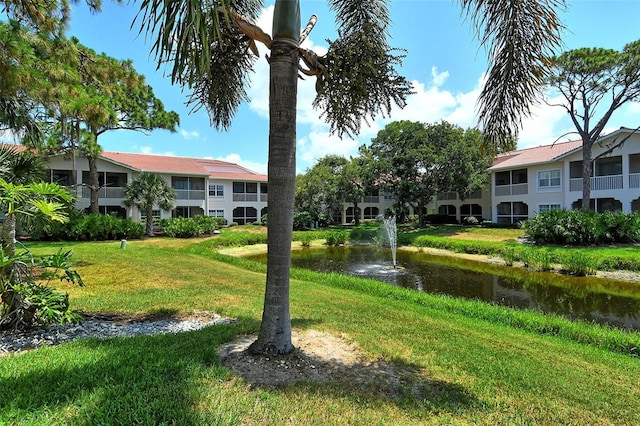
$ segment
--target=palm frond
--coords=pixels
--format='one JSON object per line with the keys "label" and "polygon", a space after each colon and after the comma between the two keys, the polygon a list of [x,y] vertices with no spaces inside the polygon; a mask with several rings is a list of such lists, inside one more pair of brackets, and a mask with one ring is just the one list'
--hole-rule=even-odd
{"label": "palm frond", "polygon": [[522,124],[522,118],[529,115],[531,105],[537,101],[549,72],[549,59],[561,42],[560,32],[563,28],[556,11],[565,7],[565,0],[458,0],[466,14],[476,26],[481,43],[488,48],[490,67],[485,85],[479,99],[479,109],[481,125],[490,142],[499,146],[510,143],[517,134]]}

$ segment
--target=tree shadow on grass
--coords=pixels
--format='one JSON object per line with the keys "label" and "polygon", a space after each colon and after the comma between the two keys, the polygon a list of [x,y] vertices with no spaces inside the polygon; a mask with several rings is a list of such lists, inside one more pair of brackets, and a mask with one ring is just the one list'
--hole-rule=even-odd
{"label": "tree shadow on grass", "polygon": [[[3,359],[0,368],[0,423],[69,424],[167,424],[194,425],[209,424],[223,418],[230,424],[239,423],[245,414],[239,403],[248,405],[266,389],[283,395],[292,394],[302,398],[320,395],[342,405],[344,398],[354,402],[355,407],[375,407],[382,404],[395,404],[403,410],[417,410],[423,413],[456,412],[468,410],[477,405],[477,401],[464,387],[432,378],[417,366],[398,361],[370,360],[364,359],[356,346],[341,347],[342,352],[330,350],[321,357],[309,350],[309,346],[333,345],[332,336],[321,332],[305,331],[304,341],[297,340],[298,350],[286,357],[252,357],[265,376],[286,366],[302,374],[281,382],[272,378],[262,382],[233,369],[251,385],[243,396],[243,386],[227,390],[241,382],[228,382],[232,374],[226,362],[222,364],[217,351],[230,342],[237,342],[237,337],[259,329],[259,322],[251,318],[242,318],[238,323],[209,327],[194,332],[121,338],[80,340],[55,347],[47,347]],[[224,393],[229,391],[234,401],[224,402]],[[254,338],[244,335],[250,344]],[[217,398],[224,403],[211,402]],[[303,321],[308,325],[316,321]]]}
{"label": "tree shadow on grass", "polygon": [[220,325],[185,333],[124,337],[105,339],[84,339],[52,347],[45,347],[3,359],[0,368],[0,424],[150,424],[202,425],[204,418],[215,414],[198,412],[199,394],[197,382],[203,376],[221,383],[230,373],[219,364],[215,350],[220,344],[232,340],[240,333],[256,329],[259,322],[246,318],[242,324]]}
{"label": "tree shadow on grass", "polygon": [[404,409],[435,412],[460,412],[478,406],[478,400],[462,386],[430,377],[429,373],[419,366],[402,360],[389,361],[382,359],[368,359],[357,345],[341,337],[314,330],[293,330],[293,343],[297,350],[288,355],[267,357],[252,355],[245,350],[257,336],[246,336],[221,346],[218,352],[222,363],[250,383],[252,389],[259,389],[293,393],[307,392],[311,394],[324,393],[340,399],[350,396],[359,401],[367,401],[366,406],[376,406],[380,403],[394,403]]}

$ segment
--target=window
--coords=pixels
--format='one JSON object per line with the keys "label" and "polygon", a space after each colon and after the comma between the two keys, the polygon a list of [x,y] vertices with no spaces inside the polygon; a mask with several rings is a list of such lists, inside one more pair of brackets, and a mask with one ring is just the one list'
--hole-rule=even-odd
{"label": "window", "polygon": [[613,157],[609,157],[598,159],[595,163],[595,176],[603,176],[622,175],[622,156],[615,156]]}
{"label": "window", "polygon": [[539,213],[543,213],[548,212],[554,210],[561,210],[562,208],[561,204],[540,204],[538,207],[538,211]]}
{"label": "window", "polygon": [[528,220],[528,205],[522,202],[502,202],[497,205],[497,223],[502,224],[516,224],[521,221]]}
{"label": "window", "polygon": [[379,215],[379,211],[378,207],[366,207],[364,210],[364,219],[374,219]]}
{"label": "window", "polygon": [[214,209],[208,211],[208,216],[215,217],[224,217],[224,210],[222,209]]}
{"label": "window", "polygon": [[222,185],[214,184],[210,184],[209,187],[209,197],[223,198],[224,196],[224,186]]}
{"label": "window", "polygon": [[258,183],[252,182],[233,182],[233,201],[243,202],[244,201],[258,201]]}
{"label": "window", "polygon": [[73,179],[73,175],[71,170],[57,170],[53,169],[55,170],[50,170],[50,183],[55,183],[61,186],[71,186]]}
{"label": "window", "polygon": [[559,168],[554,170],[546,170],[538,172],[538,186],[540,189],[555,188],[559,189],[561,185],[561,172]]}
{"label": "window", "polygon": [[233,211],[233,221],[241,225],[252,223],[257,221],[257,210],[252,207],[236,207]]}
{"label": "window", "polygon": [[[161,218],[161,210],[152,210],[152,217],[157,219]],[[141,211],[141,219],[145,220],[146,218],[146,211]]]}

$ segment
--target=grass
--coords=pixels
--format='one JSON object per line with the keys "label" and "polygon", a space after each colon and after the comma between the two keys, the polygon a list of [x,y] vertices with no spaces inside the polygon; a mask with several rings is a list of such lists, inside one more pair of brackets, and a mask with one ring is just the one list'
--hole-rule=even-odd
{"label": "grass", "polygon": [[238,323],[173,335],[77,341],[2,358],[0,368],[0,424],[48,425],[63,424],[178,424],[182,425],[293,424],[415,425],[426,424],[640,424],[640,362],[633,349],[640,343],[639,333],[627,333],[527,312],[521,312],[475,302],[416,293],[367,280],[294,270],[292,274],[291,297],[293,326],[301,329],[312,328],[346,336],[360,345],[371,359],[384,359],[415,371],[413,379],[422,391],[418,395],[402,390],[392,398],[380,387],[365,388],[346,382],[305,383],[276,388],[253,387],[221,365],[215,351],[221,344],[259,329],[265,277],[263,265],[215,253],[214,239],[178,240],[154,239],[128,242],[126,251],[119,248],[119,242],[60,244],[31,244],[37,253],[55,251],[57,246],[71,247],[87,288],[58,287],[70,293],[73,307],[91,311],[134,313],[212,311],[239,319]]}

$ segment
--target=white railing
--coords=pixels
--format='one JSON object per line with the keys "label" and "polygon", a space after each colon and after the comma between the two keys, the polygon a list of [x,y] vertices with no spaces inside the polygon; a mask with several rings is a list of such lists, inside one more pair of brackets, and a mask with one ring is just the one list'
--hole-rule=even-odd
{"label": "white railing", "polygon": [[268,194],[260,194],[260,201],[263,202],[268,202]]}
{"label": "white railing", "polygon": [[363,202],[366,203],[379,203],[380,196],[364,196],[363,198]]}
{"label": "white railing", "polygon": [[[615,190],[623,188],[623,175],[609,175],[607,176],[599,176],[591,178],[591,190],[595,191],[608,190]],[[575,179],[570,179],[570,191],[582,191],[582,178],[577,178]]]}
{"label": "white railing", "polygon": [[206,191],[204,190],[181,190],[175,189],[176,199],[181,200],[204,200]]}
{"label": "white railing", "polygon": [[[101,187],[98,192],[98,197],[103,199],[107,199],[124,198],[124,187]],[[83,185],[82,190],[82,198],[90,198],[91,194],[91,189]]]}
{"label": "white railing", "polygon": [[254,201],[252,202],[258,201],[258,194],[254,193],[234,193],[233,196],[233,201],[242,202],[247,202]]}
{"label": "white railing", "polygon": [[632,188],[640,188],[640,173],[631,173],[629,176],[629,187]]}
{"label": "white railing", "polygon": [[528,194],[528,183],[521,183],[523,184],[504,185],[500,185],[495,187],[495,195],[498,196],[521,195],[524,195]]}

